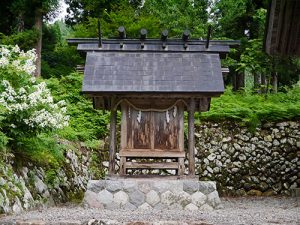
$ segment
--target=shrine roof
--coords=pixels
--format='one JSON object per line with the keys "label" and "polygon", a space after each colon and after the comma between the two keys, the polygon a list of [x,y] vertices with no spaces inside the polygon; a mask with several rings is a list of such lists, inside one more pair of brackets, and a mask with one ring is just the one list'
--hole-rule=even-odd
{"label": "shrine roof", "polygon": [[86,58],[82,91],[87,94],[94,94],[99,95],[120,93],[151,94],[163,93],[198,94],[204,94],[207,96],[214,96],[223,93],[224,87],[220,58],[225,57],[229,50],[229,46],[239,45],[239,41],[214,41],[192,40],[184,41],[180,39],[168,39],[166,42],[159,39],[116,39],[102,40],[101,46],[98,45],[97,39],[80,39],[68,39],[68,44],[78,44],[77,50],[87,53]]}
{"label": "shrine roof", "polygon": [[95,92],[104,92],[108,93],[113,92],[160,92],[170,92],[191,93],[195,92],[202,93],[223,93],[224,87],[220,61],[218,54],[188,53],[180,53],[128,52],[88,52],[87,55],[84,74],[83,86],[82,90],[84,93]]}

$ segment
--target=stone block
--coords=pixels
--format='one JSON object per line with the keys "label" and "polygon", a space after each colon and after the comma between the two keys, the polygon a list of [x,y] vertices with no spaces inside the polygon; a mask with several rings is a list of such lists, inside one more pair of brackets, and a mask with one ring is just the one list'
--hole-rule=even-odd
{"label": "stone block", "polygon": [[217,191],[215,191],[211,192],[211,193],[207,195],[207,202],[214,207],[217,207],[221,202],[221,200],[220,199]]}
{"label": "stone block", "polygon": [[127,204],[122,207],[127,210],[132,210],[133,211],[137,209],[137,207],[129,202]]}
{"label": "stone block", "polygon": [[178,203],[175,203],[170,205],[169,204],[168,209],[173,210],[182,210],[183,209],[182,205]]}
{"label": "stone block", "polygon": [[130,180],[126,180],[126,182],[124,179],[123,184],[123,190],[126,192],[133,192],[138,190],[137,187],[137,182],[135,181]]}
{"label": "stone block", "polygon": [[166,205],[168,206],[175,203],[176,201],[175,197],[174,199],[174,194],[170,191],[169,190],[165,191],[165,192],[161,194],[161,203]]}
{"label": "stone block", "polygon": [[138,207],[144,203],[145,201],[145,197],[143,192],[142,194],[142,192],[138,190],[134,192],[130,192],[128,193],[129,197],[129,202],[136,206],[137,207]]}
{"label": "stone block", "polygon": [[208,194],[216,190],[216,183],[212,181],[201,181],[197,184],[199,184],[199,191],[205,194]]}
{"label": "stone block", "polygon": [[138,188],[141,192],[146,193],[150,192],[149,191],[153,189],[152,184],[152,182],[146,181],[140,181],[142,182],[138,182]]}
{"label": "stone block", "polygon": [[89,190],[93,192],[98,193],[104,189],[105,189],[106,185],[106,180],[89,180],[87,186],[87,190]]}
{"label": "stone block", "polygon": [[122,208],[122,206],[118,205],[114,202],[113,201],[109,204],[105,205],[105,209],[112,210],[114,210]]}
{"label": "stone block", "polygon": [[191,195],[192,203],[197,206],[200,207],[204,204],[205,204],[206,200],[207,200],[207,196],[200,192],[195,192],[195,193]]}
{"label": "stone block", "polygon": [[138,210],[143,210],[144,211],[148,210],[152,210],[152,207],[146,202],[144,203],[138,207]]}
{"label": "stone block", "polygon": [[104,207],[112,203],[113,199],[113,194],[106,190],[103,190],[98,193],[98,197],[100,202],[101,203],[105,206]]}
{"label": "stone block", "polygon": [[184,210],[191,211],[195,211],[199,209],[197,206],[191,203],[187,205],[186,205],[184,209]]}
{"label": "stone block", "polygon": [[114,192],[112,193],[122,190],[123,186],[122,182],[120,181],[111,180],[107,180],[106,183],[106,190],[110,191],[108,192]]}
{"label": "stone block", "polygon": [[127,204],[129,200],[129,198],[128,194],[123,191],[118,191],[120,192],[115,193],[113,197],[113,201],[116,205],[123,206]]}
{"label": "stone block", "polygon": [[161,193],[168,191],[168,190],[174,193],[183,191],[183,182],[180,180],[172,180],[170,181],[154,181],[153,188],[155,190]]}
{"label": "stone block", "polygon": [[184,181],[183,182],[183,191],[184,191],[190,194],[197,192],[199,189],[199,182],[197,181],[186,180]]}
{"label": "stone block", "polygon": [[150,204],[152,206],[154,206],[160,202],[160,198],[157,192],[153,190],[149,191],[146,195],[146,202]]}
{"label": "stone block", "polygon": [[85,193],[83,201],[83,205],[86,207],[96,208],[100,208],[102,209],[104,208],[102,202],[101,204],[101,200],[98,195],[97,193],[96,195],[96,193],[89,190],[88,189]]}
{"label": "stone block", "polygon": [[160,203],[159,203],[155,205],[154,208],[156,210],[165,210],[166,208],[166,206],[164,204]]}
{"label": "stone block", "polygon": [[190,203],[191,203],[191,196],[187,193],[183,191],[179,192],[180,193],[175,193],[168,191],[167,191],[161,194],[161,203],[167,206],[170,206],[174,204],[178,204],[181,206],[176,208],[183,208]]}
{"label": "stone block", "polygon": [[213,209],[213,207],[209,206],[211,205],[205,204],[203,205],[199,208],[199,210],[204,211],[212,211]]}
{"label": "stone block", "polygon": [[192,199],[191,200],[191,195],[183,191],[181,192],[176,194],[175,196],[176,196],[175,198],[176,202],[182,206],[183,208],[187,205],[191,203]]}

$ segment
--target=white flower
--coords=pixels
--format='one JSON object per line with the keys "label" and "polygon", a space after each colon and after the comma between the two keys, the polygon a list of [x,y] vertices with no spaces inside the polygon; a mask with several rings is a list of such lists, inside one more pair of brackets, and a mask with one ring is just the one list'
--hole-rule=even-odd
{"label": "white flower", "polygon": [[12,49],[13,52],[18,53],[20,52],[20,49],[18,45],[15,45]]}
{"label": "white flower", "polygon": [[9,49],[8,49],[3,46],[2,45],[0,52],[1,55],[4,56],[9,56],[10,54],[10,53]]}
{"label": "white flower", "polygon": [[[25,72],[29,74],[33,74],[36,68],[35,63],[37,56],[35,52],[35,49],[30,50],[26,52],[22,51],[20,51],[20,48],[16,45],[10,49],[5,47],[6,46],[2,46],[0,50],[0,68],[4,68],[8,66],[12,66],[17,70],[21,72]],[[11,54],[12,51],[15,54]]]}
{"label": "white flower", "polygon": [[31,77],[30,80],[30,82],[34,84],[36,82],[36,78],[35,77]]}
{"label": "white flower", "polygon": [[0,69],[2,66],[2,68],[7,66],[9,63],[8,59],[7,58],[3,56],[3,57],[0,58]]}

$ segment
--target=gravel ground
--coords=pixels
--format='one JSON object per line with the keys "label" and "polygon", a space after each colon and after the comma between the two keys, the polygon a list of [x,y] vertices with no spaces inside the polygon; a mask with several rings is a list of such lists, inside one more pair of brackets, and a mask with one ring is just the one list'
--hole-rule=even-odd
{"label": "gravel ground", "polygon": [[[114,210],[87,209],[77,206],[70,206],[54,207],[45,209],[26,212],[18,215],[12,215],[0,217],[0,224],[23,224],[19,221],[28,221],[24,225],[33,220],[42,222],[47,225],[58,224],[64,225],[85,224],[92,219],[104,221],[96,224],[130,224],[134,225],[153,224],[183,224],[206,225],[276,225],[280,224],[293,225],[300,225],[300,198],[266,197],[248,198],[221,198],[223,207],[224,208],[212,211],[205,211],[189,212],[181,210],[158,210],[138,211]],[[157,221],[170,221],[168,222],[159,222]]]}

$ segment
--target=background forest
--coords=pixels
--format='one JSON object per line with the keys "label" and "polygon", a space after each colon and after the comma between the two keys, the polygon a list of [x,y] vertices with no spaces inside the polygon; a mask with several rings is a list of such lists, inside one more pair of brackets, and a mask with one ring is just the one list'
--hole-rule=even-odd
{"label": "background forest", "polygon": [[[230,69],[230,73],[225,77],[226,91],[222,97],[212,100],[211,111],[196,116],[201,120],[219,121],[224,120],[234,120],[253,129],[262,122],[300,119],[300,59],[292,56],[284,57],[277,56],[271,57],[263,52],[263,42],[268,1],[254,0],[143,0],[64,0],[68,5],[68,14],[64,21],[50,22],[59,12],[58,7],[60,2],[56,0],[4,0],[1,5],[0,40],[0,162],[13,158],[17,163],[22,164],[25,159],[38,165],[49,165],[53,167],[60,167],[65,146],[58,144],[65,140],[73,142],[81,142],[92,151],[98,149],[107,135],[107,127],[109,123],[109,112],[94,110],[91,100],[81,94],[82,73],[76,72],[76,66],[84,64],[84,60],[73,46],[67,46],[66,37],[97,37],[97,22],[100,17],[103,38],[112,38],[117,36],[117,28],[124,25],[128,39],[138,37],[140,28],[147,28],[149,38],[158,38],[163,29],[169,29],[169,38],[180,38],[184,29],[189,29],[193,39],[206,38],[208,25],[212,25],[212,39],[227,39],[240,40],[241,44],[238,48],[232,49],[228,57],[222,63]],[[33,95],[36,99],[36,105],[32,103]],[[36,52],[29,51],[35,47]],[[29,71],[28,68],[37,68]],[[14,107],[18,103],[20,107]]]}

